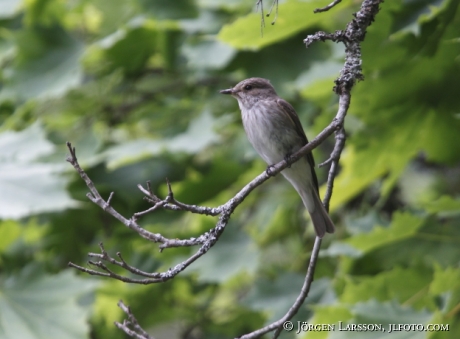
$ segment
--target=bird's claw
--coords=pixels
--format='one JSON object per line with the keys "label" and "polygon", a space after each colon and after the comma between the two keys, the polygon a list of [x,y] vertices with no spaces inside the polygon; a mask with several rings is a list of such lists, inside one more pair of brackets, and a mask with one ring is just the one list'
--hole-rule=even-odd
{"label": "bird's claw", "polygon": [[273,170],[275,166],[273,165],[269,165],[266,169],[266,171],[265,171],[268,176],[274,176]]}
{"label": "bird's claw", "polygon": [[292,163],[291,162],[291,155],[293,154],[289,153],[285,155],[284,159],[288,165],[287,164],[287,168],[291,168]]}

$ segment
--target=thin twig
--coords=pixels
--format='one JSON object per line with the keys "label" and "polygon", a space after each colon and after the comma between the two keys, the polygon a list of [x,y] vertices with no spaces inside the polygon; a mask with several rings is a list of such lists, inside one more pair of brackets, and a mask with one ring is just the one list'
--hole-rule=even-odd
{"label": "thin twig", "polygon": [[314,11],[314,13],[324,12],[329,10],[341,2],[343,0],[334,0],[333,2],[326,6],[321,8],[316,8]]}
{"label": "thin twig", "polygon": [[271,7],[269,11],[266,15],[268,17],[270,16],[275,5],[276,4],[275,16],[271,24],[274,25],[277,19],[278,15],[279,0],[273,0]]}
{"label": "thin twig", "polygon": [[[127,314],[129,320],[124,320],[123,323],[115,322],[115,324],[118,328],[122,330],[131,337],[139,339],[155,339],[151,336],[139,325],[137,320],[133,314],[130,308],[124,304],[122,300],[120,300],[117,305],[123,310],[123,312]],[[133,331],[130,327],[134,327]]]}
{"label": "thin twig", "polygon": [[[191,205],[185,204],[176,200],[173,195],[172,197],[168,197],[162,200],[155,196],[150,190],[146,190],[142,185],[137,185],[140,191],[145,194],[147,199],[153,203],[154,205],[163,201],[162,206],[165,209],[176,211],[186,211],[197,214],[201,214],[213,216],[217,216],[221,213],[221,209],[223,205],[215,208],[203,206]],[[155,210],[151,208],[145,211],[138,212],[134,215],[143,215],[151,212]]]}
{"label": "thin twig", "polygon": [[264,10],[263,5],[263,0],[258,0],[256,3],[256,11],[258,11],[260,7],[261,13],[261,36],[263,36],[263,30],[265,26]]}
{"label": "thin twig", "polygon": [[313,279],[319,251],[321,246],[322,238],[316,237],[308,268],[306,276],[300,293],[296,300],[287,313],[283,317],[276,321],[268,325],[253,332],[243,335],[237,339],[248,339],[257,338],[264,334],[275,330],[273,338],[277,338],[283,328],[283,324],[287,321],[291,319],[298,311],[305,300],[309,292]]}
{"label": "thin twig", "polygon": [[[328,212],[329,210],[330,200],[332,196],[334,181],[336,176],[341,155],[345,145],[346,136],[344,127],[342,126],[339,130],[335,132],[335,136],[336,142],[333,150],[328,160],[318,166],[321,167],[330,163],[331,165],[329,170],[327,182],[326,187],[326,192],[323,200],[323,204]],[[344,94],[341,98],[345,96]]]}
{"label": "thin twig", "polygon": [[108,199],[107,200],[107,201],[104,206],[103,210],[106,211],[109,206],[110,208],[110,204],[112,199],[114,195],[114,192],[111,192]]}

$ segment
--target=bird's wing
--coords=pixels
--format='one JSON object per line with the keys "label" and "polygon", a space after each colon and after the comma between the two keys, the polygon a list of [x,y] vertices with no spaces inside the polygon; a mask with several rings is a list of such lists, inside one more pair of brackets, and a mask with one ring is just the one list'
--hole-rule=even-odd
{"label": "bird's wing", "polygon": [[[309,142],[306,136],[298,116],[294,108],[286,101],[282,99],[277,99],[276,102],[282,110],[288,116],[294,127],[299,136],[301,136],[305,145]],[[310,165],[312,176],[313,182],[318,192],[318,182],[315,171],[315,164],[313,156],[311,152],[306,154],[307,161]]]}

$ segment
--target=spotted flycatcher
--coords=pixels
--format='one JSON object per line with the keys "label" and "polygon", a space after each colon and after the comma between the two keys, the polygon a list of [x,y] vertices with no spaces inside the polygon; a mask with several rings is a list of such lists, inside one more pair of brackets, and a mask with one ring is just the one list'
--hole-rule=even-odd
{"label": "spotted flycatcher", "polygon": [[[238,83],[235,87],[220,91],[223,94],[229,94],[237,99],[241,111],[244,128],[249,140],[257,152],[270,167],[284,159],[288,159],[290,155],[296,152],[302,147],[308,143],[307,139],[298,116],[293,107],[286,101],[278,97],[277,93],[268,80],[261,78],[249,78]],[[333,233],[335,228],[319,197],[318,183],[314,168],[314,160],[312,154],[308,154],[281,172],[286,179],[291,183],[300,196],[311,217],[317,236],[322,238],[326,232]]]}

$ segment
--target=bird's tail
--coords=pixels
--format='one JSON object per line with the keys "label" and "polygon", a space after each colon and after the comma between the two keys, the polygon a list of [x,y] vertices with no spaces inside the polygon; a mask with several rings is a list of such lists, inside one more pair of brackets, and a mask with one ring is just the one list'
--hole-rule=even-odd
{"label": "bird's tail", "polygon": [[309,192],[310,193],[308,198],[301,195],[303,201],[309,213],[316,233],[318,237],[322,238],[326,233],[335,233],[335,227],[327,212],[322,203],[316,190],[312,188]]}

